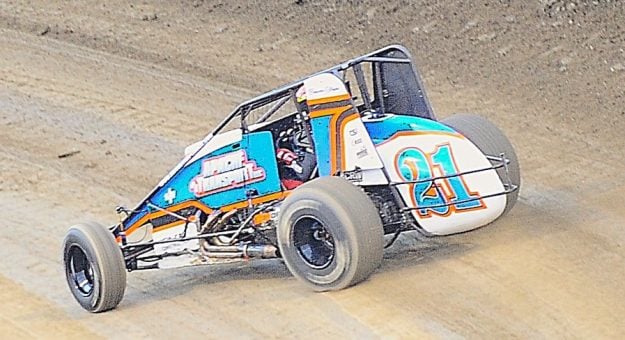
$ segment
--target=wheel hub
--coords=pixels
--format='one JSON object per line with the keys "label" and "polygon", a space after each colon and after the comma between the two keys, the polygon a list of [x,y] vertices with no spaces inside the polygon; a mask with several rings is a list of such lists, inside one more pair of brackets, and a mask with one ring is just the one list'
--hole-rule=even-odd
{"label": "wheel hub", "polygon": [[70,249],[67,269],[71,280],[76,290],[82,295],[86,297],[92,295],[94,288],[94,272],[85,252],[78,246],[74,245]]}
{"label": "wheel hub", "polygon": [[293,230],[293,243],[299,255],[304,261],[308,265],[316,269],[321,269],[326,267],[331,263],[334,258],[335,252],[335,246],[333,238],[329,231],[325,227],[322,222],[312,216],[306,216],[296,220]]}

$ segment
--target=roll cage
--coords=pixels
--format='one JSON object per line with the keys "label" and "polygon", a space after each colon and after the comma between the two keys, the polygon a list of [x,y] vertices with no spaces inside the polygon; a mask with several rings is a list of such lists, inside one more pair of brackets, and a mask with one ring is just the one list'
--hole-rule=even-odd
{"label": "roll cage", "polygon": [[[250,123],[261,123],[266,121],[291,99],[295,103],[295,93],[303,84],[305,80],[318,74],[331,73],[341,78],[354,98],[360,98],[362,103],[358,106],[359,112],[368,111],[375,113],[400,113],[406,115],[414,115],[425,118],[436,120],[433,110],[424,90],[420,76],[410,54],[405,47],[398,45],[391,45],[365,55],[351,59],[328,69],[318,72],[246,101],[238,105],[224,120],[219,123],[205,139],[205,143],[213,136],[218,134],[233,120],[239,118],[241,122],[241,128],[245,131]],[[255,122],[248,122],[248,116],[250,112],[271,105]],[[355,81],[359,96],[355,96],[350,82],[347,78],[350,71]],[[371,66],[368,80],[363,69],[364,64]]]}
{"label": "roll cage", "polygon": [[[241,103],[231,112],[200,142],[194,146],[194,151],[187,154],[181,162],[132,210],[118,207],[116,211],[129,213],[138,211],[142,204],[149,201],[150,197],[175,173],[186,166],[207,143],[215,136],[221,133],[232,122],[238,118],[240,122],[239,128],[245,133],[252,124],[266,122],[291,99],[297,108],[295,92],[303,85],[305,80],[316,75],[327,73],[331,73],[341,78],[354,99],[358,99],[356,105],[360,114],[368,112],[373,114],[396,113],[404,115],[413,115],[432,120],[436,120],[433,110],[425,92],[420,75],[409,52],[403,45],[390,45],[373,52],[351,59],[327,69],[310,75]],[[254,122],[248,122],[250,112],[267,107],[266,111]],[[357,90],[357,94],[352,87],[352,80]]]}

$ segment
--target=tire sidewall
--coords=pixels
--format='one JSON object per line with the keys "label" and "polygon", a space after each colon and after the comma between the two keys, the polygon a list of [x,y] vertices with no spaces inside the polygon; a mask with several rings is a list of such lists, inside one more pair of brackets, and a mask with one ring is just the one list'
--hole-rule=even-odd
{"label": "tire sidewall", "polygon": [[[280,225],[278,229],[279,238],[289,243],[281,245],[281,253],[290,271],[301,277],[316,290],[322,291],[330,289],[339,289],[348,284],[345,279],[350,277],[349,272],[354,268],[351,268],[352,256],[354,250],[352,246],[353,242],[344,231],[341,226],[350,222],[344,221],[336,209],[329,209],[316,200],[303,198],[294,202],[285,209],[285,213],[281,218]],[[331,235],[334,241],[334,256],[330,264],[323,268],[315,268],[309,265],[301,256],[294,245],[293,233],[295,224],[299,219],[307,216],[311,216],[319,220]]]}
{"label": "tire sidewall", "polygon": [[[83,308],[89,311],[94,311],[98,309],[102,296],[102,274],[99,262],[94,251],[94,246],[89,242],[84,234],[78,230],[72,229],[68,234],[64,243],[64,262],[66,279],[72,294]],[[75,286],[73,279],[70,274],[69,257],[69,250],[75,246],[79,247],[85,254],[89,263],[93,270],[94,282],[93,292],[87,296],[82,295]]]}
{"label": "tire sidewall", "polygon": [[505,215],[516,203],[521,185],[520,167],[517,154],[515,149],[511,142],[501,129],[489,120],[479,115],[466,113],[458,113],[439,121],[459,132],[475,145],[483,154],[498,156],[502,151],[511,162],[508,166],[508,173],[502,168],[495,170],[502,184],[509,178],[512,183],[517,186],[516,190],[506,195],[506,206],[501,216]]}

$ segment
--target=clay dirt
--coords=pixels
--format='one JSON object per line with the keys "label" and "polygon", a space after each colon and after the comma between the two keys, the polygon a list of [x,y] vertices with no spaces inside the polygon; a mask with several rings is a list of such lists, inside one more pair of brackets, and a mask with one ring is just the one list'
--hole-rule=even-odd
{"label": "clay dirt", "polygon": [[[625,2],[617,0],[463,1],[352,0],[206,1],[4,1],[0,2],[0,205],[3,215],[0,231],[0,332],[3,338],[201,338],[323,338],[623,338],[625,334],[625,137]],[[340,292],[314,293],[294,279],[279,259],[233,265],[130,273],[125,297],[115,311],[90,315],[75,302],[65,284],[60,247],[68,227],[86,219],[108,224],[116,223],[115,205],[134,206],[182,157],[185,146],[200,139],[240,101],[389,43],[401,43],[411,50],[439,119],[455,112],[476,112],[495,122],[509,136],[519,156],[523,181],[518,203],[508,215],[479,230],[443,238],[424,239],[408,232],[385,254],[383,264],[366,282]]]}

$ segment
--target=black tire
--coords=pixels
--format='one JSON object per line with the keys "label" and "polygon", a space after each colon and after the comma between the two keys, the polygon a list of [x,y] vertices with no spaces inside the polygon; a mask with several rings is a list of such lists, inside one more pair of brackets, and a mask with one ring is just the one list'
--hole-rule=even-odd
{"label": "black tire", "polygon": [[362,190],[345,179],[337,177],[322,177],[309,182],[297,188],[282,204],[277,236],[281,254],[288,268],[293,275],[304,282],[316,291],[340,290],[365,280],[382,263],[383,249],[383,226],[375,205]]}
{"label": "black tire", "polygon": [[110,231],[98,223],[89,222],[76,225],[70,228],[64,240],[63,249],[66,278],[70,291],[81,306],[88,311],[95,313],[102,312],[115,308],[123,298],[126,285],[126,270],[121,250]]}
{"label": "black tire", "polygon": [[507,199],[506,206],[502,216],[506,214],[515,204],[517,200],[521,182],[520,179],[520,167],[516,153],[512,145],[508,139],[500,129],[490,121],[483,117],[471,114],[456,114],[441,120],[442,123],[451,127],[461,133],[477,146],[484,154],[488,155],[499,156],[502,152],[510,161],[508,168],[508,176],[505,174],[505,169],[501,168],[496,171],[504,184],[509,176],[510,181],[519,188],[508,194]]}

